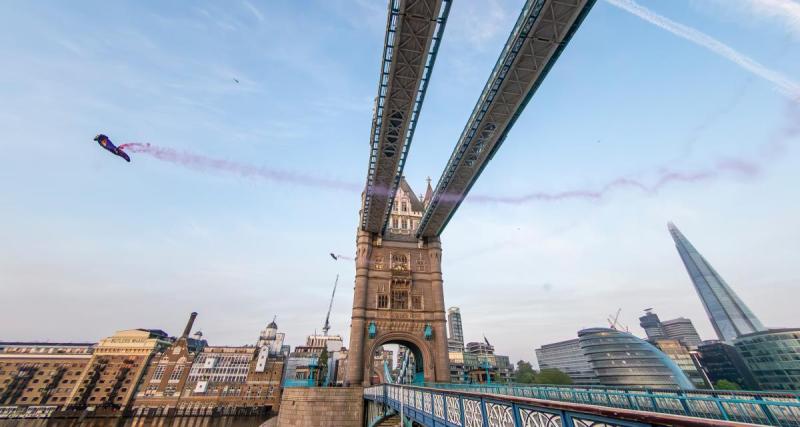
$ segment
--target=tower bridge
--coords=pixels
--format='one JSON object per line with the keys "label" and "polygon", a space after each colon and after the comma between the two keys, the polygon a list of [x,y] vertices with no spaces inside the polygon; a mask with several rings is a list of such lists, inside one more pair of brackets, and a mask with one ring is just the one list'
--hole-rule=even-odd
{"label": "tower bridge", "polygon": [[[404,425],[449,426],[654,426],[658,425],[727,426],[776,421],[777,425],[800,425],[800,403],[796,396],[688,395],[681,391],[559,389],[507,386],[471,389],[448,384],[450,379],[443,285],[441,234],[499,148],[597,0],[527,0],[434,189],[429,184],[424,197],[420,201],[402,175],[451,7],[451,0],[390,0],[370,138],[369,160],[357,234],[356,264],[346,388],[285,389],[278,425],[393,425],[402,419]],[[414,356],[413,385],[379,384],[381,375],[374,375],[374,353],[385,344],[403,344]]]}
{"label": "tower bridge", "polygon": [[356,268],[348,362],[348,384],[367,386],[372,384],[373,352],[385,344],[400,344],[409,348],[417,362],[416,382],[446,382],[450,379],[441,259],[442,251],[440,236],[453,215],[497,150],[596,0],[527,0],[461,134],[434,190],[429,187],[421,203],[403,178],[403,171],[431,77],[451,6],[451,0],[390,0],[370,141],[369,161],[357,235]]}

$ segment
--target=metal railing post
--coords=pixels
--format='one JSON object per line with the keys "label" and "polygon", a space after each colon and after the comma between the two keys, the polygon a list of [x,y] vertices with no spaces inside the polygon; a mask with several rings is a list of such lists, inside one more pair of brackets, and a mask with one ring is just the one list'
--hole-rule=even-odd
{"label": "metal railing post", "polygon": [[686,414],[691,416],[691,410],[686,400],[686,396],[682,391],[678,391],[677,393],[677,397]]}
{"label": "metal railing post", "polygon": [[[769,420],[770,424],[777,425],[781,425],[772,413],[769,408],[765,403],[760,403],[759,406],[765,414],[766,418]],[[759,395],[760,396],[755,396],[755,399],[759,401],[764,402],[763,398]]]}
{"label": "metal railing post", "polygon": [[460,414],[459,414],[462,426],[465,426],[465,412],[464,408],[463,397],[459,396],[459,404]]}
{"label": "metal railing post", "polygon": [[489,427],[488,420],[488,414],[487,409],[486,402],[484,397],[481,397],[480,404],[481,402],[482,414],[482,419],[483,427]]}
{"label": "metal railing post", "polygon": [[514,423],[515,427],[521,427],[523,426],[519,407],[517,404],[512,402],[512,406],[511,406],[513,418],[514,418]]}
{"label": "metal railing post", "polygon": [[447,397],[448,396],[443,393],[441,393],[443,398],[443,417],[446,426],[446,424],[448,420],[448,408]]}
{"label": "metal railing post", "polygon": [[723,418],[723,420],[730,420],[729,416],[728,416],[727,412],[722,404],[722,403],[718,396],[715,396],[714,399],[721,414]]}

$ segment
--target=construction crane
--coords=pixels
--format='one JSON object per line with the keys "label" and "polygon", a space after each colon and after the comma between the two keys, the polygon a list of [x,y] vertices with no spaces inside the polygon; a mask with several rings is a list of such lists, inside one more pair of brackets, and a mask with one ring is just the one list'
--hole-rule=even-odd
{"label": "construction crane", "polygon": [[324,325],[322,329],[325,337],[326,335],[327,337],[330,327],[329,319],[330,317],[331,311],[337,285],[338,285],[338,280],[339,276],[337,273],[334,286],[325,321]]}
{"label": "construction crane", "polygon": [[619,324],[619,317],[621,312],[621,308],[619,308],[616,313],[615,315],[610,315],[607,319],[611,329],[629,332],[629,331],[628,327],[623,325]]}

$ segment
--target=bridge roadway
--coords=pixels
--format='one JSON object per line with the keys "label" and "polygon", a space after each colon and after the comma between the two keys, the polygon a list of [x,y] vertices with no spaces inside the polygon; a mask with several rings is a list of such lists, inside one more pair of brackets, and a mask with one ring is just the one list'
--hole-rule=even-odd
{"label": "bridge roadway", "polygon": [[542,386],[511,386],[507,385],[479,386],[448,384],[437,384],[421,387],[404,385],[384,384],[364,389],[364,397],[367,407],[365,425],[373,426],[390,417],[396,418],[401,409],[405,418],[424,426],[502,427],[533,426],[539,427],[674,426],[747,426],[757,425],[800,426],[800,394],[733,392],[688,392],[664,390],[635,390]]}

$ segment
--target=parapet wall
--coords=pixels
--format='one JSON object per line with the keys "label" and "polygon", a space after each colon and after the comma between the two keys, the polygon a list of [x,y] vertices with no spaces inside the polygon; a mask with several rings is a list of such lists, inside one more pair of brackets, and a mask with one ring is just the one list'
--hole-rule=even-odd
{"label": "parapet wall", "polygon": [[335,388],[284,388],[278,418],[278,427],[359,427],[363,425],[363,412],[364,404],[362,387],[339,387]]}

